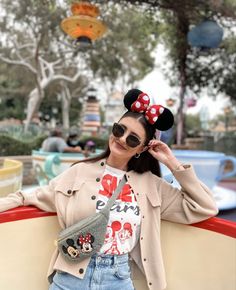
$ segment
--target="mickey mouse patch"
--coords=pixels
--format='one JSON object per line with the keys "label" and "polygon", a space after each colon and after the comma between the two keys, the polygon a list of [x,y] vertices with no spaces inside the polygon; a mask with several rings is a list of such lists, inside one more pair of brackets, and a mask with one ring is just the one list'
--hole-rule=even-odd
{"label": "mickey mouse patch", "polygon": [[77,240],[75,242],[74,239],[68,239],[66,240],[67,246],[64,246],[63,244],[62,248],[63,252],[73,258],[78,258],[81,253],[90,253],[93,249],[93,244],[94,240],[95,240],[93,235],[89,233],[88,232],[85,236],[81,234],[79,235]]}

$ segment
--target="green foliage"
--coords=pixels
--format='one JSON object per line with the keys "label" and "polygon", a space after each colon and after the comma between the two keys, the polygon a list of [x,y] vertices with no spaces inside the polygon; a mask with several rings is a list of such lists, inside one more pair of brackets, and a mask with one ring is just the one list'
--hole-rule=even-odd
{"label": "green foliage", "polygon": [[[105,86],[110,86],[112,90],[117,89],[122,90],[126,86],[130,87],[140,80],[154,68],[154,58],[152,53],[157,44],[158,35],[157,30],[158,22],[155,13],[145,12],[139,7],[135,7],[125,4],[120,5],[112,1],[101,3],[100,7],[101,13],[108,27],[108,33],[101,40],[97,40],[90,49],[82,50],[80,46],[77,47],[72,44],[72,39],[59,29],[61,20],[68,16],[69,2],[58,5],[58,1],[15,0],[11,1],[3,0],[0,5],[5,13],[0,21],[0,26],[3,36],[0,41],[2,45],[0,53],[11,59],[17,59],[19,52],[36,71],[36,74],[32,74],[32,72],[26,68],[20,70],[18,65],[5,65],[7,72],[11,69],[17,73],[12,74],[13,82],[7,81],[7,88],[11,98],[14,97],[14,90],[22,91],[26,97],[34,88],[38,87],[39,82],[42,78],[42,74],[40,71],[39,57],[41,57],[47,62],[52,62],[56,60],[62,60],[55,70],[56,74],[73,75],[78,67],[81,71],[82,76],[84,72],[84,78],[92,71],[94,76],[93,80],[101,82],[101,78]],[[58,91],[60,87],[56,81],[44,90],[46,97],[39,109],[45,114],[44,111],[50,111],[51,102],[48,98],[53,98],[56,102]],[[79,115],[79,107],[72,100],[71,121],[73,125],[76,121],[76,119]],[[75,85],[68,85],[72,93],[75,86],[81,94],[83,89],[78,80]],[[47,75],[52,73],[51,67],[46,71]],[[56,106],[53,100],[53,106],[59,108],[59,104]],[[10,17],[13,21],[7,21]],[[86,87],[92,84],[86,83]],[[11,112],[5,114],[10,116]],[[17,49],[13,49],[16,45]],[[41,101],[44,95],[42,94]]]}
{"label": "green foliage", "polygon": [[6,98],[0,102],[0,120],[7,118],[15,118],[21,120],[23,120],[25,117],[24,107],[26,106],[26,102],[25,98],[21,98],[21,96],[17,96],[17,95],[13,98],[14,97],[8,98]]}
{"label": "green foliage", "polygon": [[79,99],[73,98],[71,102],[70,117],[69,115],[70,119],[70,124],[71,126],[76,125],[77,125],[80,119],[80,115],[82,107],[81,103],[77,100]]}
{"label": "green foliage", "polygon": [[[168,56],[172,63],[171,69],[167,68],[165,72],[170,81],[171,85],[179,86],[181,81],[185,78],[185,85],[198,94],[205,88],[209,88],[209,94],[214,97],[220,92],[230,96],[231,100],[236,100],[236,85],[235,81],[236,73],[236,36],[233,28],[236,26],[235,1],[227,0],[217,4],[213,1],[198,2],[194,0],[184,1],[182,6],[186,5],[185,9],[181,12],[181,7],[173,6],[171,10],[164,11],[160,14],[162,21],[160,28],[160,33],[162,33],[162,39],[168,51]],[[190,29],[205,19],[211,19],[217,21],[224,31],[224,39],[219,48],[203,52],[198,49],[190,47],[187,42],[187,34]],[[195,6],[195,9],[191,9]]]}
{"label": "green foliage", "polygon": [[188,137],[194,137],[199,136],[199,134],[201,131],[201,124],[199,114],[195,115],[194,115],[189,114],[185,116],[185,129]]}
{"label": "green foliage", "polygon": [[38,150],[41,146],[42,143],[46,136],[42,136],[35,138],[28,142],[24,142],[18,139],[5,135],[0,135],[0,156],[5,156],[24,155],[31,155],[31,151],[34,150]]}
{"label": "green foliage", "polygon": [[101,7],[104,18],[108,27],[108,33],[101,40],[97,42],[94,49],[90,51],[90,56],[88,60],[90,66],[95,76],[100,78],[113,84],[113,88],[116,82],[121,82],[123,86],[130,86],[140,80],[154,68],[154,59],[152,53],[157,44],[157,30],[158,22],[153,14],[145,13],[142,9],[128,5],[124,6],[116,5],[105,5],[105,9]]}

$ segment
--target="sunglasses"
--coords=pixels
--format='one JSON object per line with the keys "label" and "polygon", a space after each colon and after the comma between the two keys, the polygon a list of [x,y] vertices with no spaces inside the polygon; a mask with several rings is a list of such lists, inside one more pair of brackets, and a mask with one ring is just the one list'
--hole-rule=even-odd
{"label": "sunglasses", "polygon": [[[112,129],[112,133],[116,138],[120,138],[121,137],[125,134],[126,128],[118,123],[114,123]],[[139,138],[133,134],[129,134],[126,139],[126,144],[130,147],[134,148],[141,144],[141,142]]]}

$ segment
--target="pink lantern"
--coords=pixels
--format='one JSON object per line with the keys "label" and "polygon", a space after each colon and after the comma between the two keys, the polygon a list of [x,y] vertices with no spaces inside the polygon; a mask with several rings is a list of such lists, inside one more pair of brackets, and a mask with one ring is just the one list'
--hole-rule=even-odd
{"label": "pink lantern", "polygon": [[189,97],[188,99],[187,97],[186,104],[188,108],[196,106],[197,102],[197,99],[193,97]]}

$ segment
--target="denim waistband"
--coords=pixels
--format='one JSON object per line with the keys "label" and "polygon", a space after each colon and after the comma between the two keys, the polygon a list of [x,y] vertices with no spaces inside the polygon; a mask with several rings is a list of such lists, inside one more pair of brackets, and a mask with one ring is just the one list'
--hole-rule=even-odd
{"label": "denim waistband", "polygon": [[118,255],[110,255],[100,254],[96,254],[91,257],[91,263],[95,263],[97,265],[107,265],[107,266],[126,263],[128,262],[128,254]]}

